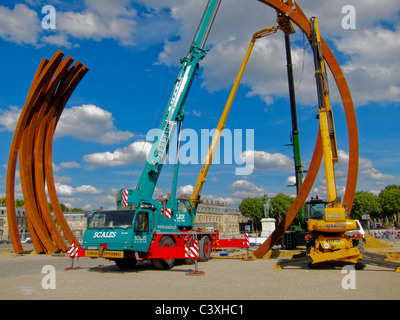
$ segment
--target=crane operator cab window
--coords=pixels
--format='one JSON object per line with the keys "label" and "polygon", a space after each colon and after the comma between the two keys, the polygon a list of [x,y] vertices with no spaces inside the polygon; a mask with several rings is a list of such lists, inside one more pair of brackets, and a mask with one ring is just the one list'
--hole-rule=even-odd
{"label": "crane operator cab window", "polygon": [[317,220],[324,219],[325,215],[325,203],[314,203],[309,205],[309,219],[315,219]]}
{"label": "crane operator cab window", "polygon": [[138,212],[136,216],[135,222],[135,226],[134,231],[137,232],[149,232],[149,219],[148,212]]}
{"label": "crane operator cab window", "polygon": [[192,207],[189,200],[187,199],[178,198],[177,200],[178,202],[178,212],[189,212],[187,213],[192,214]]}

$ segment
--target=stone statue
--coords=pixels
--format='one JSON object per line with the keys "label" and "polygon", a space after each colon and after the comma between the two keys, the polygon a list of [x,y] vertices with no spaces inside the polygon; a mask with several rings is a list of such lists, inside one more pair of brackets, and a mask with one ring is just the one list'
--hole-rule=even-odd
{"label": "stone statue", "polygon": [[268,196],[266,192],[263,197],[264,204],[263,205],[264,213],[264,217],[266,218],[270,218],[273,211],[272,204],[271,206],[271,201]]}

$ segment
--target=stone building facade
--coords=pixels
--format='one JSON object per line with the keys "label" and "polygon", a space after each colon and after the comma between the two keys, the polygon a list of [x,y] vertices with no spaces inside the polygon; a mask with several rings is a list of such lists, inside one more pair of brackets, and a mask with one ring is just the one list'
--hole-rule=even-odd
{"label": "stone building facade", "polygon": [[[25,210],[23,207],[16,207],[16,211],[17,223],[20,236],[21,240],[23,241],[30,237],[26,219]],[[6,206],[4,205],[0,205],[0,243],[3,242],[9,242],[10,240],[9,230],[8,226],[7,213]]]}
{"label": "stone building facade", "polygon": [[[83,234],[86,229],[87,225],[87,214],[83,212],[65,212],[64,215],[66,220],[72,231],[75,235],[77,239],[81,240],[83,238]],[[25,213],[25,208],[21,207],[16,207],[16,211],[18,230],[22,241],[27,240],[30,236]],[[7,217],[7,211],[6,206],[0,205],[0,243],[9,243],[10,241],[9,231]]]}
{"label": "stone building facade", "polygon": [[197,208],[196,223],[201,224],[209,225],[211,223],[215,229],[219,230],[221,236],[230,236],[239,235],[241,231],[240,225],[244,223],[244,218],[238,209],[228,206],[227,203],[221,203],[217,201],[205,201],[207,202],[200,203]]}

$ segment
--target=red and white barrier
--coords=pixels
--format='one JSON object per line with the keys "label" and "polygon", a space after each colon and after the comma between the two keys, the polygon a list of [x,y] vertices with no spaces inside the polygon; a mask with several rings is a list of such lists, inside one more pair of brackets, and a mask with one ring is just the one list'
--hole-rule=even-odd
{"label": "red and white barrier", "polygon": [[126,208],[127,206],[128,208],[128,189],[122,189],[122,207]]}
{"label": "red and white barrier", "polygon": [[193,242],[193,246],[191,247],[185,247],[185,258],[193,259],[198,260],[199,258],[199,250],[198,241],[196,237]]}
{"label": "red and white barrier", "polygon": [[75,242],[73,242],[71,246],[69,251],[67,252],[69,255],[71,259],[71,267],[65,268],[65,270],[74,269],[73,264],[73,262],[75,258],[84,257],[85,255],[85,250],[81,247],[75,247]]}
{"label": "red and white barrier", "polygon": [[199,251],[198,241],[197,238],[194,238],[193,245],[192,247],[185,247],[186,249],[186,253],[188,253],[188,258],[191,258],[195,260],[195,269],[194,271],[190,271],[185,274],[190,275],[204,275],[204,272],[198,270]]}
{"label": "red and white barrier", "polygon": [[245,244],[244,242],[245,246],[245,247],[249,248],[250,247],[249,236],[248,232],[246,230],[245,235]]}
{"label": "red and white barrier", "polygon": [[172,216],[172,214],[171,209],[166,208],[164,211],[162,208],[161,212],[166,218],[170,219]]}

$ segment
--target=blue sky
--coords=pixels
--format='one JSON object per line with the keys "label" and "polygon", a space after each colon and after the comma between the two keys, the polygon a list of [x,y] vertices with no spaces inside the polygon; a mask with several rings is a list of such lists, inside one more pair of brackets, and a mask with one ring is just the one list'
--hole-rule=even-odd
{"label": "blue sky", "polygon": [[[8,155],[15,126],[34,74],[42,57],[49,59],[59,49],[88,66],[89,71],[70,98],[58,126],[53,144],[53,166],[59,200],[68,206],[89,209],[114,207],[115,193],[122,187],[134,188],[144,165],[144,154],[149,148],[149,143],[144,141],[149,130],[158,126],[179,69],[179,59],[186,55],[206,1],[186,0],[88,0],[58,1],[24,0],[26,1],[0,1],[0,56],[2,63],[0,74],[0,197],[5,196],[5,183]],[[360,170],[357,190],[369,191],[377,194],[388,184],[400,184],[399,158],[400,114],[400,25],[398,0],[368,1],[343,0],[333,1],[301,0],[299,4],[307,15],[318,17],[322,35],[338,59],[346,76],[356,109],[360,143]],[[250,175],[237,175],[234,170],[244,165],[219,163],[212,166],[202,193],[202,198],[224,201],[236,207],[244,196],[260,196],[267,192],[271,197],[281,192],[293,195],[296,189],[286,186],[293,183],[294,170],[292,149],[288,146],[291,128],[283,34],[279,32],[257,42],[226,124],[228,131],[243,130],[242,150],[254,156],[254,169]],[[200,146],[201,130],[215,128],[253,32],[275,24],[275,11],[255,0],[223,0],[206,46],[210,51],[202,62],[188,97],[184,128],[198,133]],[[307,170],[313,151],[318,127],[315,84],[311,52],[307,42],[303,51],[303,36],[297,28],[297,33],[291,37],[296,87],[301,82],[296,98],[297,102],[303,164]],[[333,79],[330,84],[340,159],[336,169],[338,192],[343,195],[347,174],[348,140],[343,109]],[[197,164],[182,164],[178,184],[178,192],[190,194],[199,172],[202,160],[199,152]],[[56,10],[56,30],[43,29],[41,22],[45,15],[41,12],[44,5],[53,5]],[[352,4],[356,11],[356,29],[342,29],[342,7]],[[170,193],[172,165],[166,164],[154,195]],[[313,194],[325,195],[324,176],[320,174],[312,190]],[[245,150],[246,129],[254,130],[254,147]],[[16,182],[16,198],[23,198],[18,175]]]}

